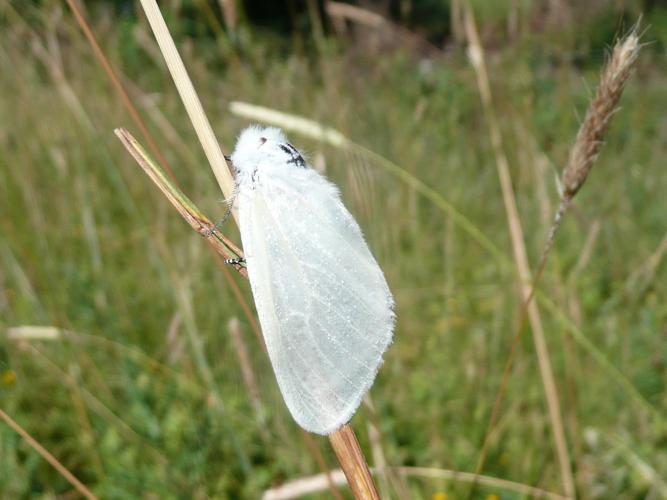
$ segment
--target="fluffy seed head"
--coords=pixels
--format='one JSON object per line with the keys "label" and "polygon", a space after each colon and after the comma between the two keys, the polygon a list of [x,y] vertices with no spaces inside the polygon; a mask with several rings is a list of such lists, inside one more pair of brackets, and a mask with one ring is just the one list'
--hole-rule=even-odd
{"label": "fluffy seed head", "polygon": [[628,36],[616,43],[611,55],[603,71],[595,97],[589,106],[584,121],[579,130],[566,167],[562,175],[563,197],[570,199],[574,196],[584,183],[598,155],[610,123],[640,48],[639,38],[635,28]]}

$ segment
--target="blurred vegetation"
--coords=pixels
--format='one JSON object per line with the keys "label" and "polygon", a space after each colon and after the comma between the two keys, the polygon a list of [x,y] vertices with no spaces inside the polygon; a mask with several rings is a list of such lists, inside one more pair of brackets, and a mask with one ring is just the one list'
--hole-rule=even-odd
{"label": "blurred vegetation", "polygon": [[[63,1],[0,2],[0,357],[0,406],[101,498],[258,498],[264,489],[321,470],[283,404],[268,361],[229,285],[199,236],[192,233],[139,170],[112,133],[115,126],[134,127]],[[660,2],[477,1],[473,3],[489,58],[491,78],[528,247],[535,262],[557,197],[554,175],[563,166],[607,49],[643,13],[647,42],[594,172],[559,236],[541,289],[658,412],[667,418],[667,287],[664,159],[667,154],[665,47],[667,40],[667,8]],[[227,111],[230,100],[241,100],[312,118],[335,128],[424,181],[466,216],[509,257],[511,250],[493,156],[473,73],[463,45],[453,34],[449,3],[435,0],[367,3],[436,46],[427,53],[403,32],[380,36],[372,28],[350,25],[341,33],[324,17],[325,39],[315,37],[307,2],[276,4],[249,1],[233,27],[226,22],[217,1],[163,1],[163,10],[223,147],[228,152],[246,122]],[[324,166],[360,222],[396,296],[399,321],[395,339],[371,393],[389,464],[473,471],[517,318],[516,281],[512,268],[480,247],[445,213],[373,162],[293,135],[293,140]],[[544,321],[557,379],[580,498],[658,498],[667,472],[667,429],[653,420],[570,335],[564,323],[544,309]],[[136,1],[87,2],[87,16],[185,190],[213,218],[223,215],[222,199]],[[531,337],[525,334],[485,473],[557,492],[560,484]],[[75,497],[69,484],[9,428],[0,422],[0,497],[7,498]],[[266,422],[259,419],[243,379],[227,323],[238,316],[258,382]],[[461,498],[471,487],[464,482],[410,478],[407,487],[414,498]],[[70,332],[53,340],[10,340],[7,329],[23,325],[55,326]],[[352,422],[367,451],[369,410],[362,408]],[[481,486],[474,494],[481,498],[520,498],[511,492]],[[314,438],[330,467],[337,465],[325,439]],[[234,277],[249,304],[252,300],[246,283]],[[230,223],[224,231],[239,240]]]}

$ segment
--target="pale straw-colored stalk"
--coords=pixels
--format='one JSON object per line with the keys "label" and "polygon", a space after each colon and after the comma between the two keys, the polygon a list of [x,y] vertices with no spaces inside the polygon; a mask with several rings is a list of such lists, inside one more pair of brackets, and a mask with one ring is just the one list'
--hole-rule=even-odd
{"label": "pale straw-colored stalk", "polygon": [[77,478],[54,456],[35,439],[22,427],[0,408],[0,420],[2,420],[13,430],[22,437],[23,440],[53,467],[84,497],[90,500],[95,500],[98,498]]}
{"label": "pale straw-colored stalk", "polygon": [[[464,22],[469,45],[469,56],[476,75],[481,100],[488,125],[505,208],[515,264],[519,280],[519,295],[521,303],[526,303],[526,313],[529,319],[552,432],[553,442],[560,471],[563,490],[568,497],[574,497],[575,488],[557,389],[544,332],[541,316],[536,303],[528,301],[531,294],[531,274],[524,237],[509,169],[509,163],[503,146],[499,123],[494,107],[484,54],[471,8],[466,5]],[[487,432],[482,447],[476,470],[476,474],[481,471],[490,442],[491,433]],[[500,401],[497,397],[492,410],[491,420],[494,424],[500,409]],[[513,345],[510,352],[510,358],[514,355],[517,346]]]}
{"label": "pale straw-colored stalk", "polygon": [[[222,151],[181,58],[155,0],[141,0],[141,3],[180,96],[217,181],[226,199],[232,199],[234,191],[234,181]],[[236,220],[236,213],[233,209],[233,215]]]}
{"label": "pale straw-colored stalk", "polygon": [[133,121],[140,130],[150,149],[157,159],[162,167],[174,178],[174,172],[165,157],[162,153],[152,135],[148,130],[140,116],[136,108],[132,104],[131,100],[123,84],[108,60],[105,56],[90,26],[84,17],[82,12],[75,0],[67,0],[67,3],[71,10],[77,22],[88,41],[98,61],[99,61],[121,99],[125,107],[130,114]]}
{"label": "pale straw-colored stalk", "polygon": [[255,419],[260,433],[266,444],[270,441],[268,431],[266,426],[267,422],[266,412],[261,401],[259,386],[250,358],[249,352],[244,337],[241,332],[241,323],[237,317],[232,317],[227,324],[227,331],[232,341],[239,365],[244,385],[246,389],[255,414]]}
{"label": "pale straw-colored stalk", "polygon": [[507,265],[507,260],[500,249],[469,219],[459,210],[439,193],[425,182],[390,160],[352,140],[339,131],[308,118],[245,102],[232,101],[229,106],[230,113],[252,120],[280,127],[287,131],[296,133],[353,154],[358,154],[375,162],[392,175],[427,199],[451,218],[453,222],[503,265]]}
{"label": "pale straw-colored stalk", "polygon": [[[602,146],[612,118],[638,55],[640,48],[638,30],[636,25],[628,35],[616,43],[609,59],[602,72],[601,78],[594,98],[589,105],[585,118],[580,127],[567,164],[560,179],[561,189],[559,206],[547,235],[529,291],[523,302],[517,329],[514,336],[492,412],[476,469],[478,474],[482,468],[487,454],[492,429],[498,416],[515,354],[526,317],[530,318],[530,312],[533,305],[532,299],[535,294],[555,241],[555,237],[572,200],[584,184],[595,162]],[[561,457],[561,471],[564,471],[564,461],[565,457]],[[567,484],[572,487],[568,496],[574,495],[573,484]],[[631,391],[636,394],[636,388]]]}
{"label": "pale straw-colored stalk", "polygon": [[404,47],[413,47],[432,57],[442,57],[442,51],[426,39],[416,33],[404,28],[381,15],[370,10],[344,2],[328,1],[325,4],[326,12],[333,21],[335,26],[344,26],[344,21],[350,21],[371,29],[376,30],[386,36],[388,40],[394,39]]}
{"label": "pale straw-colored stalk", "polygon": [[[424,467],[403,467],[389,466],[392,472],[404,478],[436,479],[440,481],[477,482],[491,488],[519,494],[520,496],[535,499],[568,500],[562,495],[521,483],[490,476],[477,476],[471,473],[444,469]],[[291,480],[279,486],[270,488],[263,493],[262,500],[291,500],[322,492],[328,487],[328,479],[322,474],[309,476]],[[341,486],[345,485],[346,480],[342,470],[331,470],[331,477],[335,484]],[[377,469],[373,468],[371,472],[377,475]],[[409,498],[408,494],[398,498]]]}
{"label": "pale straw-colored stalk", "polygon": [[218,0],[219,5],[222,12],[225,25],[230,32],[234,33],[237,27],[238,21],[238,11],[237,0]]}
{"label": "pale straw-colored stalk", "polygon": [[[117,73],[99,45],[91,27],[85,18],[78,4],[73,0],[67,0],[77,22],[87,39],[96,58],[103,68],[111,81],[115,90],[132,119],[141,132],[149,147],[161,165],[178,187],[178,182],[171,167],[167,162],[165,157],[157,146],[157,144],[129,95],[124,83],[118,78]],[[217,263],[252,327],[261,345],[263,345],[261,332],[247,301],[240,290],[223,260],[218,252],[214,252]],[[148,110],[153,111],[152,116],[160,130],[164,132],[172,145],[177,147],[189,160],[193,157],[181,139],[162,114],[154,108]],[[227,246],[235,246],[225,236],[218,232],[217,238],[221,239]],[[146,43],[143,48],[150,52],[151,46]],[[15,11],[10,10],[10,14],[21,19]],[[144,30],[138,30],[138,35],[144,34]],[[160,52],[155,50],[157,56],[161,57]],[[135,85],[134,94],[139,93]],[[131,81],[127,81],[128,86]]]}

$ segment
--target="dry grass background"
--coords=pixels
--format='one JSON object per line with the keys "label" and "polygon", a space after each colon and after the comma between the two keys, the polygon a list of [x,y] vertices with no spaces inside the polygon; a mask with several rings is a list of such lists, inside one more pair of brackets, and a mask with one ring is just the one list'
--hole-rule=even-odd
{"label": "dry grass background", "polygon": [[[99,497],[255,497],[272,485],[320,472],[319,454],[330,468],[336,463],[324,440],[304,441],[284,407],[249,316],[202,242],[175,214],[125,154],[112,129],[132,124],[64,3],[48,1],[38,4],[0,3],[0,339],[0,407]],[[352,422],[369,457],[384,457],[388,465],[440,469],[443,474],[390,474],[384,487],[395,497],[458,498],[470,492],[470,483],[445,471],[474,471],[520,308],[502,197],[475,72],[463,46],[452,46],[442,56],[423,55],[419,45],[397,51],[368,36],[366,45],[296,36],[290,44],[277,43],[274,35],[239,25],[235,41],[211,27],[214,36],[193,36],[199,24],[213,26],[205,8],[193,8],[193,23],[168,18],[218,138],[228,149],[247,120],[228,112],[233,99],[305,116],[341,132],[360,147],[343,148],[295,134],[293,138],[342,189],[345,200],[362,225],[397,297],[399,318],[396,340],[372,392],[374,412],[363,407]],[[667,15],[657,10],[646,39],[658,41],[644,50],[595,168],[562,227],[538,295],[547,345],[557,384],[574,483],[580,498],[661,498],[667,473],[665,253],[664,160],[666,151],[664,48]],[[528,29],[529,10],[521,10],[520,30],[506,38],[504,14],[475,5],[494,102],[529,261],[536,262],[559,197],[554,177],[567,158],[602,66],[605,38],[596,45],[592,21],[577,20],[580,31],[553,28],[540,35]],[[90,12],[93,28],[182,187],[212,219],[224,214],[220,196],[143,18],[98,6]],[[554,492],[564,491],[530,336],[523,336],[483,473]],[[64,495],[73,487],[12,429],[0,423],[0,490],[7,498]],[[527,494],[485,482],[475,489],[475,497],[521,498]],[[249,289],[239,280],[240,293],[250,302]],[[15,328],[35,325],[56,329]]]}

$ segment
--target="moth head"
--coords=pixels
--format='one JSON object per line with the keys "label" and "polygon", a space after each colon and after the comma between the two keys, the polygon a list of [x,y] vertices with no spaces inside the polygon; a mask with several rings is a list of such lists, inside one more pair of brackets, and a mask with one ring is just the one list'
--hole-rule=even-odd
{"label": "moth head", "polygon": [[305,161],[301,155],[287,140],[281,129],[273,127],[263,127],[254,125],[247,128],[240,134],[231,158],[237,173],[252,172],[259,168],[264,164],[278,165],[283,164],[305,167]]}

